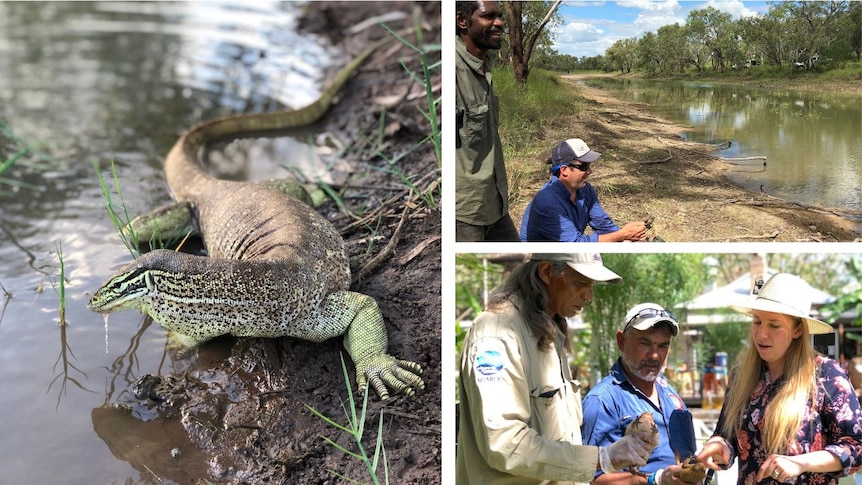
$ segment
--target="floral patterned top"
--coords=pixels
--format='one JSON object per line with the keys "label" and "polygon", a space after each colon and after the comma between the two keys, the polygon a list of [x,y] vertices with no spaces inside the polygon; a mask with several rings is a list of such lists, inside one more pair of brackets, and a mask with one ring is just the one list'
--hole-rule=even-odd
{"label": "floral patterned top", "polygon": [[[825,473],[804,473],[788,483],[837,485],[840,477],[855,473],[862,465],[862,411],[858,400],[845,372],[837,361],[818,355],[817,360],[818,374],[817,403],[809,402],[804,411],[804,416],[795,441],[790,444],[786,454],[792,456],[825,449],[838,457],[842,465],[842,471]],[[780,378],[774,383],[770,381],[769,374],[764,367],[762,380],[754,389],[744,416],[741,428],[734,440],[727,440],[733,457],[738,455],[739,484],[754,485],[759,467],[769,455],[762,448],[762,437],[763,417],[767,406],[785,379]],[[721,437],[720,428],[725,416],[722,409],[716,434]],[[779,483],[770,477],[766,477],[760,483],[767,484]]]}

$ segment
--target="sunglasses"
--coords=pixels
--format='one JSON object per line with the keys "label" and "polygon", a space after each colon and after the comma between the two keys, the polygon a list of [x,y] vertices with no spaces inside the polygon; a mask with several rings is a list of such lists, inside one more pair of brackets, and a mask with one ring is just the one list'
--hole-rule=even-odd
{"label": "sunglasses", "polygon": [[591,164],[589,163],[584,163],[578,164],[570,163],[566,165],[571,168],[574,168],[580,171],[585,172],[590,171],[591,169]]}
{"label": "sunglasses", "polygon": [[676,321],[676,320],[672,313],[665,310],[651,309],[647,308],[640,311],[630,319],[626,322],[625,329],[632,325],[637,321],[644,320],[656,317],[665,317],[670,319]]}

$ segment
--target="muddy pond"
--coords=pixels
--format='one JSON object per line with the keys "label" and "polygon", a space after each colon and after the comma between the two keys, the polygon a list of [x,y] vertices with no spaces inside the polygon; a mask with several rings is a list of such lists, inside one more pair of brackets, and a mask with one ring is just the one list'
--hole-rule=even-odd
{"label": "muddy pond", "polygon": [[[175,365],[166,349],[165,331],[132,310],[111,315],[108,323],[84,306],[92,291],[131,258],[106,213],[98,173],[106,177],[112,188],[111,163],[115,164],[125,204],[133,216],[169,201],[161,170],[162,159],[182,129],[196,121],[232,112],[303,106],[316,98],[327,68],[345,61],[326,39],[295,32],[298,13],[290,2],[178,3],[1,2],[0,7],[0,139],[0,162],[15,158],[15,164],[0,175],[0,416],[0,465],[5,483],[159,483],[163,480],[139,464],[152,460],[177,463],[186,477],[206,476],[200,457],[188,448],[181,429],[162,433],[184,455],[171,457],[169,448],[153,449],[122,439],[132,424],[114,421],[102,411],[125,396],[131,384],[146,374],[165,374]],[[232,148],[240,159],[252,149],[262,165],[224,163],[216,172],[226,178],[261,179],[286,171],[265,160],[268,151],[306,158],[305,137],[281,138],[275,145]],[[58,325],[61,254],[65,279],[65,326]]]}
{"label": "muddy pond", "polygon": [[604,78],[586,81],[589,85],[611,90],[623,100],[648,104],[654,113],[674,122],[692,127],[683,136],[693,141],[714,144],[731,142],[730,147],[715,153],[719,156],[737,158],[766,156],[766,166],[759,160],[742,161],[727,172],[729,178],[747,190],[764,192],[775,197],[804,204],[858,211],[862,210],[862,194],[859,190],[862,171],[862,92],[844,95],[772,90],[738,86],[691,82],[655,82],[639,80],[619,80]]}

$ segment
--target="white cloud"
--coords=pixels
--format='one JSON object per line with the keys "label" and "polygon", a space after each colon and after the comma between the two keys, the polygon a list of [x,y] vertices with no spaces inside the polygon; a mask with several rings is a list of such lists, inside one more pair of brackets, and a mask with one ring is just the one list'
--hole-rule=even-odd
{"label": "white cloud", "polygon": [[651,12],[676,12],[680,7],[677,0],[667,0],[659,2],[648,0],[623,0],[615,2],[621,7],[633,8]]}
{"label": "white cloud", "polygon": [[741,0],[709,0],[706,6],[710,6],[722,12],[729,13],[736,19],[758,15],[758,12],[745,6]]}

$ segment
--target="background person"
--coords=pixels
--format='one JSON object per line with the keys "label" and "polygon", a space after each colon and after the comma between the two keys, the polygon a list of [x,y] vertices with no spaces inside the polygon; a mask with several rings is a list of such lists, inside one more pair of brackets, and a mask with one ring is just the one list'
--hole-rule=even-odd
{"label": "background person", "polygon": [[[619,228],[602,208],[595,190],[587,180],[593,171],[593,163],[598,160],[601,154],[590,149],[584,141],[578,138],[573,138],[559,143],[553,150],[550,158],[551,170],[550,180],[541,188],[528,205],[523,216],[519,237],[521,241],[603,242],[640,241],[646,239],[646,225],[644,221],[631,222]],[[590,236],[584,233],[588,225],[594,230]]]}
{"label": "background person", "polygon": [[523,484],[589,482],[597,469],[616,470],[631,465],[642,465],[650,451],[646,443],[634,435],[602,448],[582,445],[580,385],[572,378],[567,358],[566,319],[579,313],[593,298],[592,287],[595,282],[619,282],[621,278],[603,265],[599,254],[534,254],[531,260],[517,267],[489,300],[488,308],[477,317],[463,343],[459,386],[460,398],[460,422],[457,453],[456,483],[461,485],[494,484]]}
{"label": "background person", "polygon": [[[617,331],[616,338],[620,354],[609,375],[596,384],[584,398],[583,438],[585,443],[598,446],[607,446],[623,437],[626,427],[643,412],[652,412],[659,434],[659,444],[652,452],[646,464],[638,470],[651,476],[652,484],[674,484],[687,483],[678,479],[681,469],[670,446],[670,434],[668,426],[673,410],[687,410],[685,403],[663,375],[672,338],[678,336],[679,326],[672,314],[656,303],[642,303],[631,308],[626,314],[622,330]],[[593,484],[647,484],[648,478],[627,472],[611,473],[597,471]],[[694,429],[685,430],[694,436]],[[672,430],[678,433],[682,430]]]}
{"label": "background person", "polygon": [[499,119],[498,99],[494,93],[492,79],[492,60],[488,51],[501,48],[504,23],[501,11],[495,1],[473,1],[469,2],[456,2],[456,137],[455,190],[456,241],[518,241],[518,235],[508,211],[508,183],[501,142],[498,131]]}
{"label": "background person", "polygon": [[776,483],[780,482],[838,484],[840,477],[853,473],[862,465],[862,415],[858,400],[846,374],[838,362],[816,353],[809,335],[832,333],[830,324],[810,317],[812,288],[794,274],[778,273],[769,279],[751,303],[730,308],[753,316],[749,341],[738,357],[721,412],[715,435],[708,440],[697,459],[716,471],[738,456],[739,483]]}

